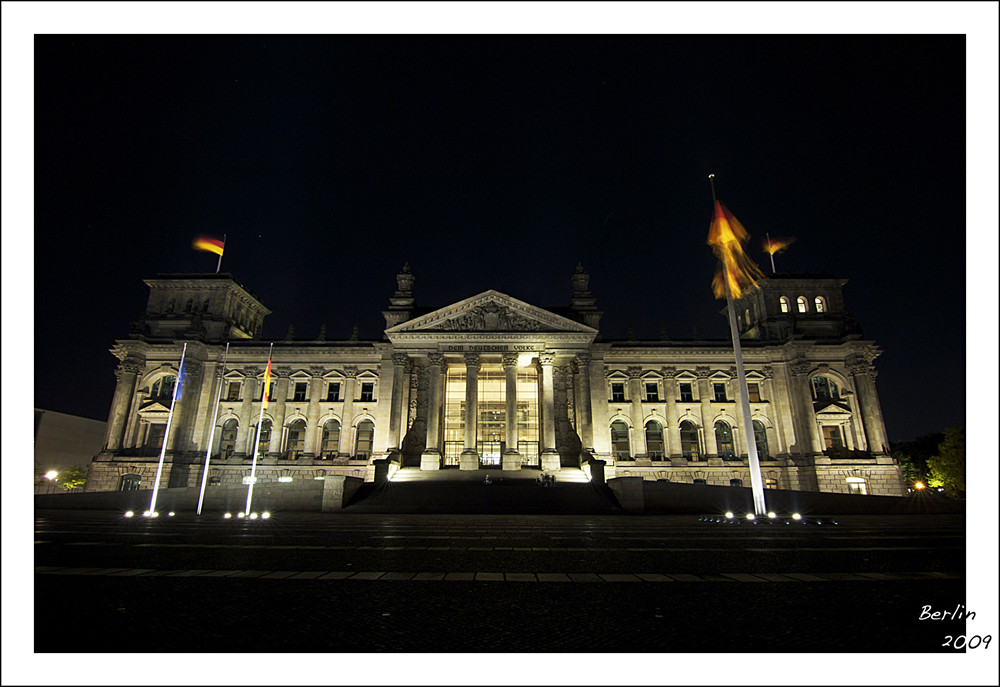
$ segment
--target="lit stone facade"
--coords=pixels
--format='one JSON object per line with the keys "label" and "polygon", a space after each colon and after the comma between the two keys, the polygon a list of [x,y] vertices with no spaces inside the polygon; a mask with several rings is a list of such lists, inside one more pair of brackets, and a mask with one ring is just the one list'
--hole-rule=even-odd
{"label": "lit stone facade", "polygon": [[[127,340],[119,340],[111,351],[120,361],[104,449],[92,462],[87,490],[148,488],[155,474],[183,344],[188,343],[181,397],[173,409],[161,486],[200,485],[206,453],[210,454],[209,485],[239,486],[250,473],[269,347],[273,342],[271,388],[258,449],[257,482],[344,475],[374,479],[376,459],[424,470],[525,469],[589,471],[602,460],[604,477],[627,476],[724,485],[751,485],[731,341],[607,341],[598,336],[600,316],[585,273],[578,265],[569,307],[543,309],[491,290],[437,310],[417,308],[413,294],[414,277],[405,266],[387,311],[384,340],[260,340],[261,323],[269,311],[230,275],[163,275],[150,281],[150,303]],[[773,488],[902,495],[900,469],[890,456],[876,386],[873,362],[880,352],[845,311],[841,291],[844,279],[777,275],[738,303],[752,420],[766,486]]]}

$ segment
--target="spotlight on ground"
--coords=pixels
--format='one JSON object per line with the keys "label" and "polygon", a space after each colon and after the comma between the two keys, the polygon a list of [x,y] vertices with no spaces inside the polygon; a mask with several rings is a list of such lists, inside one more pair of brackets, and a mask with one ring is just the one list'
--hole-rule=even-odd
{"label": "spotlight on ground", "polygon": [[252,520],[254,520],[258,518],[258,514],[254,512],[250,514],[249,518]]}
{"label": "spotlight on ground", "polygon": [[124,517],[129,518],[133,517],[134,516],[134,512],[130,510],[124,513]]}
{"label": "spotlight on ground", "polygon": [[223,517],[226,519],[230,519],[232,516],[232,514],[228,512],[226,513],[225,513]]}
{"label": "spotlight on ground", "polygon": [[755,520],[755,515],[752,513],[747,513],[746,515],[746,519],[749,520]]}
{"label": "spotlight on ground", "polygon": [[767,514],[769,519],[774,519],[777,517],[775,512],[772,511]]}
{"label": "spotlight on ground", "polygon": [[266,511],[265,511],[261,514],[261,518],[263,519],[267,519],[270,517],[270,513]]}
{"label": "spotlight on ground", "polygon": [[802,516],[798,513],[793,513],[791,517],[795,520],[801,520]]}
{"label": "spotlight on ground", "polygon": [[733,512],[729,511],[728,510],[725,514],[725,517],[728,519],[733,519],[734,515]]}
{"label": "spotlight on ground", "polygon": [[143,512],[143,517],[150,517],[150,512],[151,511],[147,510]]}
{"label": "spotlight on ground", "polygon": [[245,517],[245,513],[243,512],[239,512],[236,517],[241,519]]}
{"label": "spotlight on ground", "polygon": [[168,517],[173,517],[175,514],[175,512],[171,511],[169,512],[168,513]]}
{"label": "spotlight on ground", "polygon": [[150,514],[151,516],[151,517],[155,518],[159,516],[159,513],[155,511]]}

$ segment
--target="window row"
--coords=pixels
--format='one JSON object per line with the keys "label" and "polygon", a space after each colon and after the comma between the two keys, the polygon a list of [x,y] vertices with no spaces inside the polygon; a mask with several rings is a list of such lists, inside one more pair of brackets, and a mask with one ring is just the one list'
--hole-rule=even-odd
{"label": "window row", "polygon": [[[285,459],[296,460],[304,453],[307,428],[305,420],[297,418],[288,425],[284,445],[279,447],[277,452]],[[331,419],[323,425],[317,457],[327,459],[337,457],[340,451],[341,427],[339,420]],[[369,420],[363,420],[357,427],[352,458],[358,460],[366,460],[372,455],[374,435],[374,424]],[[265,419],[261,424],[259,441],[257,435],[257,428],[254,424],[246,449],[248,456],[252,454],[256,445],[258,458],[270,453],[272,425],[271,420]],[[220,457],[227,458],[237,451],[238,419],[229,419],[222,425],[219,453]]]}
{"label": "window row", "polygon": [[[296,402],[303,402],[308,401],[308,382],[295,382],[290,385],[287,401]],[[341,395],[342,382],[328,382],[325,394],[319,400],[326,402],[339,402],[345,400]],[[230,402],[243,400],[241,396],[243,383],[239,381],[231,381],[227,385],[223,400]],[[375,402],[374,382],[361,382],[359,398],[353,400],[363,402]],[[275,401],[274,392],[275,382],[271,381],[268,387],[268,402]]]}
{"label": "window row", "polygon": [[[629,427],[623,420],[615,420],[611,425],[612,452],[616,461],[626,461],[633,460]],[[686,420],[679,424],[681,449],[682,456],[691,460],[699,460],[704,454],[697,426],[690,421]],[[646,455],[649,460],[664,461],[667,456],[662,424],[655,420],[650,420],[645,425]],[[715,423],[715,435],[718,457],[733,461],[738,457],[735,452],[732,427],[726,422],[720,420]],[[754,435],[759,459],[769,458],[769,452],[765,426],[759,420],[753,420]]]}
{"label": "window row", "polygon": [[[821,296],[816,296],[813,300],[814,311],[817,313],[826,313],[828,310],[825,298]],[[799,313],[805,313],[809,312],[809,302],[807,298],[799,295],[796,299],[796,308]],[[786,313],[790,312],[790,299],[784,295],[779,298],[779,305],[781,313]]]}
{"label": "window row", "polygon": [[[645,382],[643,387],[644,395],[641,400],[645,402],[662,402],[666,399],[660,398],[659,382]],[[678,387],[677,400],[681,402],[694,402],[698,400],[695,396],[695,385],[687,382],[679,382]],[[626,382],[610,382],[611,402],[628,402],[632,400],[626,396]],[[712,402],[732,402],[736,399],[729,398],[726,383],[712,383]],[[762,402],[761,391],[759,383],[753,382],[747,382],[748,397],[751,402]]]}

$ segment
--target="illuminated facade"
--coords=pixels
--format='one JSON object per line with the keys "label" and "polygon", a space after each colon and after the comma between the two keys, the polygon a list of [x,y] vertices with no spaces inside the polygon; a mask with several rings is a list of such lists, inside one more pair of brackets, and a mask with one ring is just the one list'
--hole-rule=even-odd
{"label": "illuminated facade", "polygon": [[[569,307],[546,310],[491,290],[436,310],[418,309],[413,294],[414,276],[404,266],[387,310],[384,340],[260,340],[262,320],[270,311],[229,274],[167,275],[146,281],[151,291],[146,313],[111,351],[121,362],[103,450],[91,464],[88,490],[148,488],[155,473],[184,341],[188,344],[181,398],[175,405],[161,486],[198,486],[211,440],[209,485],[239,485],[250,473],[269,345],[273,343],[273,372],[258,450],[257,482],[345,475],[374,479],[374,460],[388,457],[391,466],[420,470],[535,469],[589,474],[594,460],[604,461],[604,477],[633,476],[679,482],[750,486],[731,341],[607,341],[597,336],[601,314],[588,288],[589,277],[578,265]],[[889,456],[872,363],[881,351],[861,333],[843,305],[841,279],[777,275],[737,302],[754,435],[767,488],[902,495],[899,466]]]}

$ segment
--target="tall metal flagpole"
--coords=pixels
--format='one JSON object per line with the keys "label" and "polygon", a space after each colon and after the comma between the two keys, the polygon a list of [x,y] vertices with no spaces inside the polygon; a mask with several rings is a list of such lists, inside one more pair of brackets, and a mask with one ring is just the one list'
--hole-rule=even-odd
{"label": "tall metal flagpole", "polygon": [[[251,512],[250,510],[255,479],[255,471],[259,444],[263,418],[264,410],[266,406],[268,380],[265,374],[261,404],[261,409],[256,431],[256,435],[253,453],[251,475],[249,481],[245,514],[249,517]],[[273,342],[269,346],[268,365],[271,361],[271,355],[273,348]]]}
{"label": "tall metal flagpole", "polygon": [[[216,273],[220,273],[219,272],[221,268],[221,262],[223,255],[224,254],[220,253],[219,256],[217,264],[217,268]],[[224,234],[223,243],[223,252],[227,240],[227,236],[228,235]]]}
{"label": "tall metal flagpole", "polygon": [[775,265],[773,255],[774,255],[772,246],[771,245],[771,241],[769,236],[769,232],[766,233],[768,248],[768,253],[769,253],[772,270],[772,275],[776,273]]}
{"label": "tall metal flagpole", "polygon": [[[743,432],[748,449],[748,453],[754,509],[756,515],[761,516],[766,514],[766,509],[763,486],[755,438],[752,429],[752,421],[747,390],[745,374],[734,306],[729,280],[724,273],[723,277],[726,287],[726,296],[729,320],[736,362],[740,400],[743,419]],[[714,174],[710,174],[709,178],[712,190],[713,206],[717,201],[714,186]]]}
{"label": "tall metal flagpole", "polygon": [[219,405],[221,398],[221,390],[223,386],[229,347],[229,343],[227,341],[222,367],[215,406],[207,448],[203,474],[197,507],[196,514],[201,515],[205,491],[209,472],[210,456],[213,444],[214,436],[214,431],[217,418]]}
{"label": "tall metal flagpole", "polygon": [[175,403],[183,382],[184,367],[184,363],[186,352],[186,343],[183,344],[182,355],[177,378],[174,385],[171,403],[159,457],[158,465],[154,482],[149,511],[150,517],[155,517],[156,510],[155,509],[159,486],[172,419]]}

